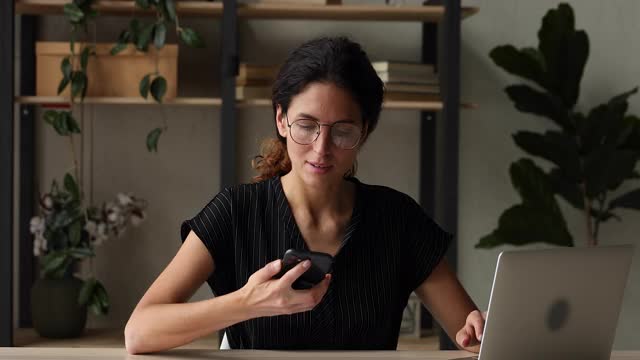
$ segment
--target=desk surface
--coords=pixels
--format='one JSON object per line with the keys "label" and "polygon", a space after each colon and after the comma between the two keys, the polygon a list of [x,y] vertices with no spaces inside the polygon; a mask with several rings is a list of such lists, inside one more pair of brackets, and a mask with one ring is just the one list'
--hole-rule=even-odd
{"label": "desk surface", "polygon": [[[151,355],[128,355],[124,349],[102,348],[54,348],[0,347],[0,360],[51,360],[84,359],[93,360],[140,359],[168,360],[189,359],[281,359],[285,358],[294,359],[302,358],[311,360],[319,359],[402,359],[439,360],[462,358],[473,354],[463,351],[368,351],[346,352],[342,351],[324,352],[310,351],[306,352],[288,351],[242,350],[221,351],[202,349],[177,349]],[[640,360],[640,351],[614,351],[610,360]]]}

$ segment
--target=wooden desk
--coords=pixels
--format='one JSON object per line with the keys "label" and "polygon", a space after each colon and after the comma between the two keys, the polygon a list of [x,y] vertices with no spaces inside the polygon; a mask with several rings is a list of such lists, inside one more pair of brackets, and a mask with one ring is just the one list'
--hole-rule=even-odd
{"label": "wooden desk", "polygon": [[[404,359],[437,360],[454,359],[474,355],[463,351],[368,351],[346,352],[342,351],[324,352],[311,351],[307,352],[289,351],[239,350],[221,351],[202,349],[180,349],[149,355],[128,355],[124,349],[102,348],[39,348],[17,347],[9,348],[0,348],[0,360],[58,360],[77,359],[98,360],[143,359],[166,360],[193,359],[244,359],[248,360],[259,359],[298,359],[302,358],[311,360],[330,359]],[[617,351],[612,354],[611,360],[640,360],[640,351]]]}

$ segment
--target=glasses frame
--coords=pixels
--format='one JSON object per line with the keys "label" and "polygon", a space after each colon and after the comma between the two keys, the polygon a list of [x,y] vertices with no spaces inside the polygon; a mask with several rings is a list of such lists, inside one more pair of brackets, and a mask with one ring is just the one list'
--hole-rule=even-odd
{"label": "glasses frame", "polygon": [[[312,119],[302,119],[296,120],[292,123],[289,123],[288,115],[285,112],[284,117],[285,117],[291,138],[294,142],[300,145],[310,145],[317,141],[322,130],[322,126],[329,127],[330,135],[334,125],[342,123],[338,122],[331,124],[323,124],[316,120]],[[316,123],[317,127],[316,135],[313,141],[307,144],[304,144],[297,141],[293,137],[291,128],[297,121],[312,121]],[[332,144],[340,149],[347,150],[351,150],[357,147],[360,143],[363,137],[363,128],[360,128],[359,137],[354,146],[349,148],[344,148],[337,145],[334,141],[332,136],[330,136]]]}

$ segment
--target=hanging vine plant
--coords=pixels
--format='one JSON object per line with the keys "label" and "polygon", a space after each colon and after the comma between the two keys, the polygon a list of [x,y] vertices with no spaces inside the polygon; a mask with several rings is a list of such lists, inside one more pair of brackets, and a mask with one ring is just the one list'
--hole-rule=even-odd
{"label": "hanging vine plant", "polygon": [[[135,17],[130,21],[128,28],[122,31],[116,44],[111,50],[111,54],[115,55],[122,51],[131,43],[139,51],[148,52],[151,45],[157,50],[154,52],[156,65],[155,71],[147,74],[140,80],[139,87],[140,95],[147,100],[149,95],[158,103],[162,103],[167,89],[167,81],[158,70],[158,51],[163,48],[166,42],[168,29],[174,29],[178,37],[182,42],[191,47],[204,47],[204,44],[196,31],[190,28],[180,26],[175,0],[135,0],[136,7],[155,12],[155,20],[146,23]],[[156,127],[148,133],[146,143],[148,151],[157,151],[158,140],[161,134],[169,129],[165,118],[165,124],[161,127]]]}

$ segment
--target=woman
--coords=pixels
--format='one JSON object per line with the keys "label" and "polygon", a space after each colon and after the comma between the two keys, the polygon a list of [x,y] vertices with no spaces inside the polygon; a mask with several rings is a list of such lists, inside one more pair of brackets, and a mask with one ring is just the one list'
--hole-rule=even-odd
{"label": "woman", "polygon": [[[396,349],[403,310],[413,290],[450,336],[464,349],[478,353],[484,319],[447,265],[443,257],[451,237],[428,218],[420,206],[408,196],[386,187],[363,184],[354,178],[357,153],[376,126],[382,105],[383,85],[360,45],[343,38],[323,38],[308,42],[292,52],[282,67],[273,88],[272,99],[278,138],[267,142],[255,166],[260,173],[255,183],[230,187],[222,191],[194,218],[183,223],[181,231],[184,243],[175,257],[148,290],[134,310],[125,329],[126,348],[131,353],[155,352],[179,346],[224,328],[231,348],[276,349]],[[300,263],[279,279],[273,279],[281,267],[281,257],[288,248],[325,252],[335,257],[333,272],[310,290],[293,290],[291,284],[310,267],[308,261]],[[216,296],[209,300],[185,303],[205,280]]]}

